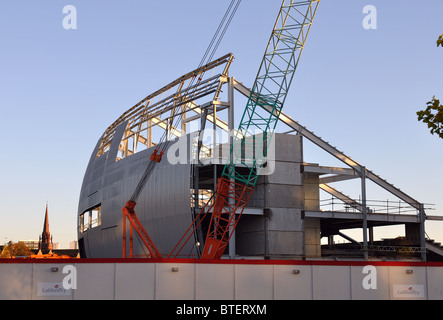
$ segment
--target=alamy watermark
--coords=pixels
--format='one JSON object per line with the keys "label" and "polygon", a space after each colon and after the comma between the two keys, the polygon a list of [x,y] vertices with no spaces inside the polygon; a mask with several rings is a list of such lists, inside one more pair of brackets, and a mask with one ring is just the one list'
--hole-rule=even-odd
{"label": "alamy watermark", "polygon": [[66,265],[63,269],[63,274],[67,274],[63,279],[63,288],[67,290],[76,290],[77,288],[77,270],[75,266],[71,265]]}
{"label": "alamy watermark", "polygon": [[64,16],[62,21],[62,25],[65,30],[76,30],[77,28],[77,10],[75,6],[73,5],[65,5],[62,11]]}
{"label": "alamy watermark", "polygon": [[245,137],[238,134],[236,139],[233,139],[233,144],[232,148],[228,141],[236,135],[236,129],[230,133],[224,131],[220,133],[216,130],[210,129],[206,129],[201,132],[197,131],[189,134],[183,134],[175,141],[170,145],[165,155],[168,163],[172,165],[181,164],[197,164],[201,162],[208,164],[221,164],[230,163],[235,165],[253,167],[255,168],[259,175],[271,175],[275,169],[275,135],[270,133],[264,133],[259,130],[256,134],[252,133]]}
{"label": "alamy watermark", "polygon": [[[64,17],[63,15],[62,25],[65,30],[77,30],[77,8],[73,5],[65,5],[62,10]],[[377,19],[378,17],[377,12],[377,8],[373,5],[367,5],[363,7],[363,14],[365,15],[362,22],[362,25],[365,30],[377,30]]]}
{"label": "alamy watermark", "polygon": [[362,287],[366,290],[376,290],[377,288],[377,271],[376,267],[371,265],[368,265],[363,268],[362,273],[367,275],[363,278],[362,283]]}
{"label": "alamy watermark", "polygon": [[377,17],[378,19],[377,12],[377,8],[373,5],[366,5],[363,9],[363,14],[365,14],[365,17],[363,18],[362,25],[365,30],[376,30],[377,28]]}

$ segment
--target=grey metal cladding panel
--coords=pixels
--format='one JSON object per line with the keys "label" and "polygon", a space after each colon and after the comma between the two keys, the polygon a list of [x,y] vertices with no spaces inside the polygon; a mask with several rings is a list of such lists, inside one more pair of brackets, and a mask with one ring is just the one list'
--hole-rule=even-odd
{"label": "grey metal cladding panel", "polygon": [[89,184],[90,177],[92,173],[95,160],[96,160],[96,155],[100,146],[103,135],[98,141],[95,148],[90,157],[84,176],[82,184],[82,191],[86,185]]}
{"label": "grey metal cladding panel", "polygon": [[118,192],[114,191],[121,188],[122,182],[118,182],[110,186],[104,187],[102,190],[103,195],[100,200],[101,206],[101,216],[102,228],[107,228],[115,226],[121,224],[122,214],[122,195]]}
{"label": "grey metal cladding panel", "polygon": [[[140,197],[136,208],[139,218],[161,253],[169,253],[192,222],[192,218],[190,200],[190,165],[167,165],[156,168]],[[195,241],[191,240],[187,251],[191,250],[194,242]]]}
{"label": "grey metal cladding panel", "polygon": [[97,192],[91,193],[89,193],[90,188],[88,187],[86,188],[88,192],[84,192],[82,197],[80,198],[79,202],[78,211],[78,215],[82,214],[84,212],[88,209],[99,204],[100,204],[101,198],[101,190],[100,188]]}
{"label": "grey metal cladding panel", "polygon": [[[192,217],[190,207],[190,165],[170,165],[166,158],[156,166],[150,178],[142,191],[135,209],[138,217],[162,254],[168,254],[182,235],[192,222]],[[153,151],[145,150],[111,165],[107,167],[102,190],[102,228],[117,226],[115,233],[106,231],[107,235],[104,239],[104,246],[108,247],[118,242],[117,254],[121,254],[121,228],[122,214],[121,209],[132,194],[150,160],[149,156]],[[138,240],[134,240],[134,252],[141,255],[144,251]],[[195,241],[191,240],[189,246],[183,251],[190,252]],[[118,239],[111,239],[113,235]]]}
{"label": "grey metal cladding panel", "polygon": [[120,165],[113,170],[106,170],[106,173],[104,177],[103,184],[104,186],[108,186],[112,185],[112,184],[120,181],[124,178],[125,172],[124,167],[123,169]]}
{"label": "grey metal cladding panel", "polygon": [[128,123],[128,121],[124,121],[126,122],[123,122],[116,128],[113,139],[111,143],[111,144],[108,156],[108,162],[115,162],[118,153],[118,149],[120,145],[122,139]]}
{"label": "grey metal cladding panel", "polygon": [[122,258],[122,234],[121,225],[113,228],[109,228],[102,230],[102,244],[100,253],[99,258]]}
{"label": "grey metal cladding panel", "polygon": [[98,140],[94,149],[90,157],[84,176],[81,190],[89,194],[91,190],[86,190],[88,185],[90,185],[91,180],[93,179],[91,175],[96,174],[96,169],[98,164],[102,164],[104,165],[107,159],[107,153],[98,158],[96,156],[97,154],[102,141],[103,135],[102,135],[99,140]]}
{"label": "grey metal cladding panel", "polygon": [[101,190],[101,196],[100,201],[102,205],[102,226],[105,228],[114,226],[121,223],[122,213],[121,209],[129,199],[141,175],[138,173],[145,169],[150,157],[138,157],[135,155],[116,162],[113,160],[108,158],[105,172],[103,178],[103,184]]}
{"label": "grey metal cladding panel", "polygon": [[100,203],[100,195],[99,195],[102,185],[103,178],[105,170],[106,160],[106,155],[98,158],[91,162],[88,168],[88,173],[85,177],[83,182],[79,201],[78,214],[80,214],[93,205]]}
{"label": "grey metal cladding panel", "polygon": [[[84,187],[88,191],[82,190],[82,197],[79,203],[79,211],[83,212],[91,205],[91,201],[102,204],[102,226],[96,229],[101,231],[101,236],[94,234],[96,230],[91,230],[91,236],[87,236],[89,230],[80,236],[85,238],[85,245],[90,253],[87,257],[122,257],[122,206],[129,200],[149,161],[149,155],[153,152],[151,148],[116,162],[108,156],[104,171],[102,171],[103,165],[101,161],[92,166],[91,173],[95,179],[88,182]],[[190,201],[190,179],[191,165],[187,164],[170,165],[166,156],[163,161],[157,165],[142,192],[135,208],[137,215],[160,251],[164,255],[169,254],[177,242],[192,222],[192,217]],[[140,254],[145,253],[139,240],[134,239],[134,254]],[[191,239],[188,246],[182,251],[187,254],[193,251],[196,239]],[[92,197],[88,192],[99,187],[97,192]],[[103,180],[103,185],[99,185]]]}
{"label": "grey metal cladding panel", "polygon": [[99,179],[101,180],[103,177],[104,172],[106,163],[106,156],[101,156],[94,161],[93,166],[93,170],[91,173],[91,178],[89,178],[93,181]]}
{"label": "grey metal cladding panel", "polygon": [[100,257],[100,250],[101,252],[103,246],[101,234],[101,230],[99,228],[95,228],[87,231],[87,237],[86,237],[88,245],[87,244],[88,252],[88,257]]}

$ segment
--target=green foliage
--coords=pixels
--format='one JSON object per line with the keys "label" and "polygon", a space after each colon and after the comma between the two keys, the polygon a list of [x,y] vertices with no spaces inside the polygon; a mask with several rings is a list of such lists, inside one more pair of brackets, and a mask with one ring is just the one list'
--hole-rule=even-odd
{"label": "green foliage", "polygon": [[436,134],[443,139],[443,105],[441,105],[439,100],[434,97],[427,104],[427,109],[417,112],[418,120],[426,124],[430,130],[431,134]]}
{"label": "green foliage", "polygon": [[[441,105],[439,100],[434,97],[427,104],[427,109],[423,110],[417,112],[418,120],[426,124],[430,130],[431,134],[436,134],[443,139],[443,105]],[[437,47],[443,47],[443,34],[438,37],[437,43]]]}
{"label": "green foliage", "polygon": [[12,242],[7,245],[4,248],[0,254],[0,258],[10,258],[20,256],[28,256],[32,254],[32,252],[23,242],[13,243]]}

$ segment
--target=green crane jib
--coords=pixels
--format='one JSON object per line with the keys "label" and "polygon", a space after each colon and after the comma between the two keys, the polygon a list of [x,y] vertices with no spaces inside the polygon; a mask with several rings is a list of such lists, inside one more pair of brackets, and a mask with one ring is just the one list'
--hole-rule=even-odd
{"label": "green crane jib", "polygon": [[[196,219],[176,246],[169,256],[173,254],[190,229],[194,226],[193,233],[203,219],[199,217],[212,211],[209,228],[201,258],[206,259],[214,259],[221,258],[232,235],[245,208],[267,156],[267,150],[276,126],[285,101],[302,52],[316,13],[320,0],[309,0],[303,1],[283,0],[275,25],[238,129],[231,148],[230,158],[223,171],[222,176],[217,182],[217,188],[213,196],[215,198],[210,208],[204,207]],[[161,255],[136,217],[134,210],[138,194],[152,170],[148,167],[146,177],[142,179],[133,196],[123,209],[124,222],[128,217],[130,224],[130,254],[132,258],[132,229],[133,226],[149,251],[149,256],[160,259]],[[151,166],[160,161],[162,153],[157,154],[157,148],[153,155]],[[126,228],[124,223],[123,248],[123,256],[126,257]],[[245,157],[244,149],[255,149],[254,153],[250,158]],[[197,220],[201,221],[195,226]]]}
{"label": "green crane jib", "polygon": [[[266,160],[267,150],[278,121],[280,113],[283,107],[302,52],[319,5],[320,0],[299,1],[289,0],[284,0],[281,8],[247,104],[231,149],[230,157],[223,171],[222,177],[218,180],[215,198],[211,208],[202,208],[208,212],[212,210],[212,214],[208,232],[202,254],[202,259],[209,259],[220,258],[224,252],[234,230],[254,188],[261,170]],[[244,150],[256,150],[251,157],[246,158]]]}

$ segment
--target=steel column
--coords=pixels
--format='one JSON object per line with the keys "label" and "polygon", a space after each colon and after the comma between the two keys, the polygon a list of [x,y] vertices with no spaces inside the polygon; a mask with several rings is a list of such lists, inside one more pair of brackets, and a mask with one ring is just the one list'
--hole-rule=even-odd
{"label": "steel column", "polygon": [[368,261],[368,249],[367,228],[367,211],[366,190],[366,168],[362,166],[361,177],[361,184],[362,200],[362,204],[363,226],[363,251],[364,259]]}

